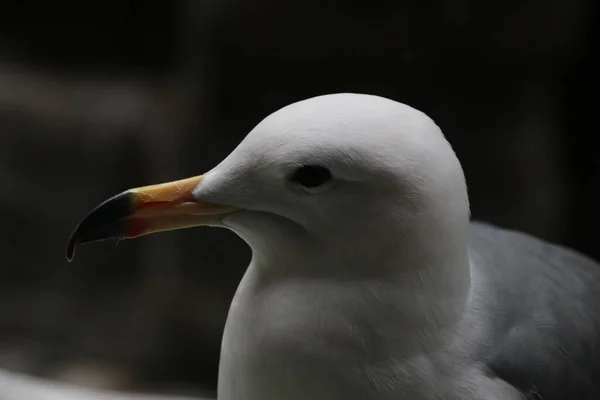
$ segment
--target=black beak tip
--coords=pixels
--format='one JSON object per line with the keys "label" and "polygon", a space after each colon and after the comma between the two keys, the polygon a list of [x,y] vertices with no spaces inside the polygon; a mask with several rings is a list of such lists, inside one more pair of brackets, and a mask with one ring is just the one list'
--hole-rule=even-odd
{"label": "black beak tip", "polygon": [[70,263],[73,259],[78,245],[90,242],[121,237],[123,230],[123,221],[132,213],[132,194],[129,192],[124,192],[105,201],[95,208],[87,217],[82,220],[71,235],[69,239],[66,251],[66,258]]}
{"label": "black beak tip", "polygon": [[79,242],[78,236],[79,226],[78,226],[71,235],[69,239],[66,251],[66,258],[68,262],[72,262],[74,258],[75,252]]}

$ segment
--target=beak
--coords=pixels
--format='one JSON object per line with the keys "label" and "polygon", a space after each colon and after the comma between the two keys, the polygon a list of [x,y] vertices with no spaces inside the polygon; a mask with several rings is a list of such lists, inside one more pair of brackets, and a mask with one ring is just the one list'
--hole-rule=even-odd
{"label": "beak", "polygon": [[87,217],[82,220],[71,235],[68,245],[66,255],[68,261],[72,261],[76,248],[80,244],[109,239],[130,239],[157,232],[173,230],[205,225],[210,226],[219,226],[224,216],[237,210],[233,207],[215,204],[204,203],[194,200],[192,193],[204,177],[198,176],[182,180],[128,190],[109,199],[97,206]]}

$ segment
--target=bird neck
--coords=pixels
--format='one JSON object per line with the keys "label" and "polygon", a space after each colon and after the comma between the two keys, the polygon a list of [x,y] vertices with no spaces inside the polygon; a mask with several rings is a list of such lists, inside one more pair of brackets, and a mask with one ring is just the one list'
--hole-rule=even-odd
{"label": "bird neck", "polygon": [[[391,264],[383,267],[380,263],[377,273],[360,274],[369,268],[359,256],[345,261],[346,269],[355,273],[332,273],[329,258],[307,260],[300,256],[293,258],[294,263],[309,263],[311,266],[290,264],[290,257],[286,257],[286,266],[283,260],[254,259],[239,290],[270,301],[263,303],[279,315],[269,317],[281,321],[287,321],[290,327],[296,326],[304,332],[313,328],[311,336],[335,346],[343,342],[357,351],[371,353],[369,357],[396,358],[436,351],[452,338],[451,334],[461,321],[466,308],[470,287],[470,269],[466,250],[443,258],[430,257],[427,264],[409,265],[407,258],[385,259]],[[332,321],[325,324],[317,321]]]}

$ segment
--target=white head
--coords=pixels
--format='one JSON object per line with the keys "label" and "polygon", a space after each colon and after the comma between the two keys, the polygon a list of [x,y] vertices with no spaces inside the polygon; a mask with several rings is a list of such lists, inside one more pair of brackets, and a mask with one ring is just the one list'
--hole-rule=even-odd
{"label": "white head", "polygon": [[[277,260],[297,253],[293,268],[319,268],[319,273],[344,274],[344,271],[326,271],[318,260],[306,260],[310,255],[325,260],[328,266],[343,266],[349,274],[362,269],[368,273],[389,273],[389,268],[399,269],[465,257],[469,210],[464,175],[455,154],[435,123],[423,113],[405,105],[377,96],[353,94],[334,94],[304,100],[280,109],[259,123],[224,161],[208,173],[194,191],[196,200],[234,206],[247,211],[230,214],[223,222],[248,242],[256,256],[272,262],[273,269],[290,266]],[[398,256],[389,263],[384,261],[391,249]],[[310,271],[295,271],[302,274]]]}

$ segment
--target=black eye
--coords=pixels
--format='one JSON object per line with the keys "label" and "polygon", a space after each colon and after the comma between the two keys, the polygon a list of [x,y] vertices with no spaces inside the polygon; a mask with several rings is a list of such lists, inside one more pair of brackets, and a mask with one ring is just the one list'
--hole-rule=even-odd
{"label": "black eye", "polygon": [[321,186],[328,182],[332,178],[332,174],[327,168],[319,166],[312,166],[309,165],[300,167],[293,172],[289,178],[291,182],[297,183],[307,188],[313,188]]}

